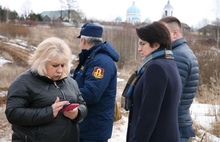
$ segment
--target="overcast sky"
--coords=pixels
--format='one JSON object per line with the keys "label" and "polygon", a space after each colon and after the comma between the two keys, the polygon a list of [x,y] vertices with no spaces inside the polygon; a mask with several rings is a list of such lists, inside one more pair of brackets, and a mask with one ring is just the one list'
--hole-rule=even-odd
{"label": "overcast sky", "polygon": [[[220,8],[220,0],[170,0],[170,4],[174,7],[174,12],[173,16],[175,16],[181,20],[182,22],[186,23],[190,26],[196,26],[204,19],[209,19],[209,22],[217,18],[215,17],[220,17],[220,10],[216,9],[218,4]],[[106,21],[114,20],[117,16],[121,17],[125,22],[127,9],[131,6],[134,0],[78,0],[79,5],[79,9],[89,18],[93,18],[99,20],[108,20]],[[31,9],[36,13],[40,13],[43,11],[53,10],[57,10],[61,8],[60,0],[4,0],[0,0],[0,5],[8,8],[12,10],[16,10],[20,15],[24,10],[25,4],[30,1]],[[135,4],[141,11],[141,18],[143,22],[146,18],[150,18],[152,22],[153,21],[160,20],[164,6],[167,4],[168,0],[135,0]]]}

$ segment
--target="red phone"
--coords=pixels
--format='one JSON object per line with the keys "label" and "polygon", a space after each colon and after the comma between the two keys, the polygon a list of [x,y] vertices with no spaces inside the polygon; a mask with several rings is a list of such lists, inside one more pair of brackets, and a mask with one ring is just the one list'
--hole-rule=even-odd
{"label": "red phone", "polygon": [[64,106],[64,109],[63,107],[62,112],[70,110],[72,110],[78,106],[79,106],[79,103],[71,103],[71,104]]}

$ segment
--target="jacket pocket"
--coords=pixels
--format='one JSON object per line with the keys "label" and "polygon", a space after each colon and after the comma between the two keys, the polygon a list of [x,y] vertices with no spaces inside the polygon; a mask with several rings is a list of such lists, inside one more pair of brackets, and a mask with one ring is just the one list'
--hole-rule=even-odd
{"label": "jacket pocket", "polygon": [[19,134],[15,133],[13,133],[12,136],[12,142],[28,142],[28,136],[26,135],[20,136]]}

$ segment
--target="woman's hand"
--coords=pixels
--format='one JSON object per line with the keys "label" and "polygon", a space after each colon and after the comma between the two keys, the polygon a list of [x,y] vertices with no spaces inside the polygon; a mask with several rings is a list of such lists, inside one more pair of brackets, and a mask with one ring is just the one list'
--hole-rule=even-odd
{"label": "woman's hand", "polygon": [[78,108],[77,107],[72,110],[67,111],[63,112],[64,116],[68,117],[70,119],[75,119],[77,117],[78,113]]}
{"label": "woman's hand", "polygon": [[[59,97],[57,97],[56,101],[55,101],[53,105],[52,103],[53,114],[55,118],[57,116],[59,111],[64,107],[62,106],[69,104],[69,102],[67,101],[60,101]],[[77,110],[77,112],[78,112],[78,111]]]}

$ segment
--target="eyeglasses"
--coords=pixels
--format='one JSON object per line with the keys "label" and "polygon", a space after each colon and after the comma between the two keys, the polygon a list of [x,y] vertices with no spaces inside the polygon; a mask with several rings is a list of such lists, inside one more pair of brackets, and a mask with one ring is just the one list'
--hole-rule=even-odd
{"label": "eyeglasses", "polygon": [[138,44],[140,46],[144,46],[146,43],[147,42],[139,41]]}

